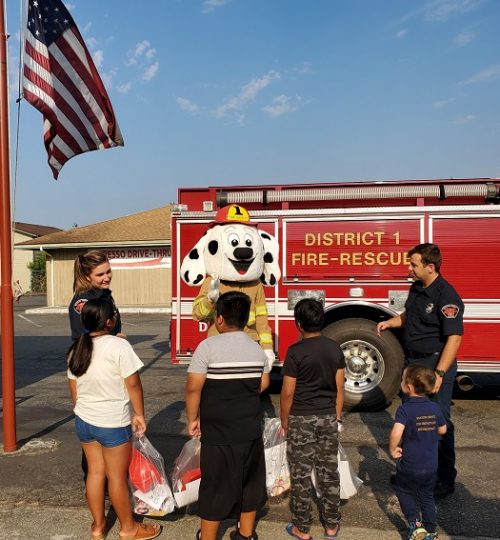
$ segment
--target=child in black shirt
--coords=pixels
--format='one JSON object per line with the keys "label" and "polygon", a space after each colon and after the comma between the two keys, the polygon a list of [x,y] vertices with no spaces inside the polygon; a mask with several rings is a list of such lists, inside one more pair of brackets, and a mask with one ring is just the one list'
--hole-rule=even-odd
{"label": "child in black shirt", "polygon": [[310,540],[309,530],[312,522],[311,472],[314,465],[322,495],[319,500],[320,518],[325,529],[325,538],[336,538],[340,530],[340,489],[337,460],[338,434],[344,399],[344,374],[345,362],[343,352],[337,343],[321,334],[324,318],[323,305],[317,300],[307,298],[299,301],[294,310],[296,325],[303,338],[288,349],[282,372],[284,377],[281,395],[281,426],[287,433],[287,454],[291,477],[291,501],[292,519],[286,528],[288,534],[299,540]]}

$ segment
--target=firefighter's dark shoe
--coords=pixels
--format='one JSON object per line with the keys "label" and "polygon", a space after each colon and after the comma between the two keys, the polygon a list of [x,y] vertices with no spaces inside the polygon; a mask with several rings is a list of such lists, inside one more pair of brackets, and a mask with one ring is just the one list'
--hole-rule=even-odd
{"label": "firefighter's dark shoe", "polygon": [[447,484],[442,482],[438,482],[434,490],[434,498],[437,500],[441,500],[454,493],[455,489],[455,485],[453,484]]}

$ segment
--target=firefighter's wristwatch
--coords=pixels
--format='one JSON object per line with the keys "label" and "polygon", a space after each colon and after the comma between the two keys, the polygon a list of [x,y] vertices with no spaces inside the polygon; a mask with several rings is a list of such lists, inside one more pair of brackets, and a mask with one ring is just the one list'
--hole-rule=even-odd
{"label": "firefighter's wristwatch", "polygon": [[444,377],[446,372],[444,370],[436,369],[434,370],[436,374],[442,378]]}

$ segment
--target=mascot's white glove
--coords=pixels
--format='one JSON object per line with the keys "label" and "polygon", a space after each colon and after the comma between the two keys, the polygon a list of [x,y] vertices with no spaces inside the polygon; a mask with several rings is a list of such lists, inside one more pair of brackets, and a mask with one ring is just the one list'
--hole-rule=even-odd
{"label": "mascot's white glove", "polygon": [[268,349],[264,349],[264,353],[265,353],[267,357],[267,361],[266,364],[269,370],[269,373],[272,369],[273,365],[275,361],[275,355],[273,350]]}
{"label": "mascot's white glove", "polygon": [[220,281],[218,277],[219,276],[214,275],[210,284],[207,294],[207,296],[210,301],[215,304],[217,301],[219,297],[220,293],[219,289]]}

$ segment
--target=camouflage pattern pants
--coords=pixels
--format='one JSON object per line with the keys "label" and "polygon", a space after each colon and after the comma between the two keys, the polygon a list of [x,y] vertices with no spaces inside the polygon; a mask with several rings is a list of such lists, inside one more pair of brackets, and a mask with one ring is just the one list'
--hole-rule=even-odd
{"label": "camouflage pattern pants", "polygon": [[291,477],[291,500],[292,522],[302,533],[308,533],[313,519],[312,510],[312,494],[311,471],[315,466],[318,487],[322,494],[318,501],[320,518],[324,528],[335,528],[341,517],[339,512],[340,498],[340,489],[337,460],[338,444],[338,426],[335,415],[290,416],[287,437],[287,456],[289,464]]}

